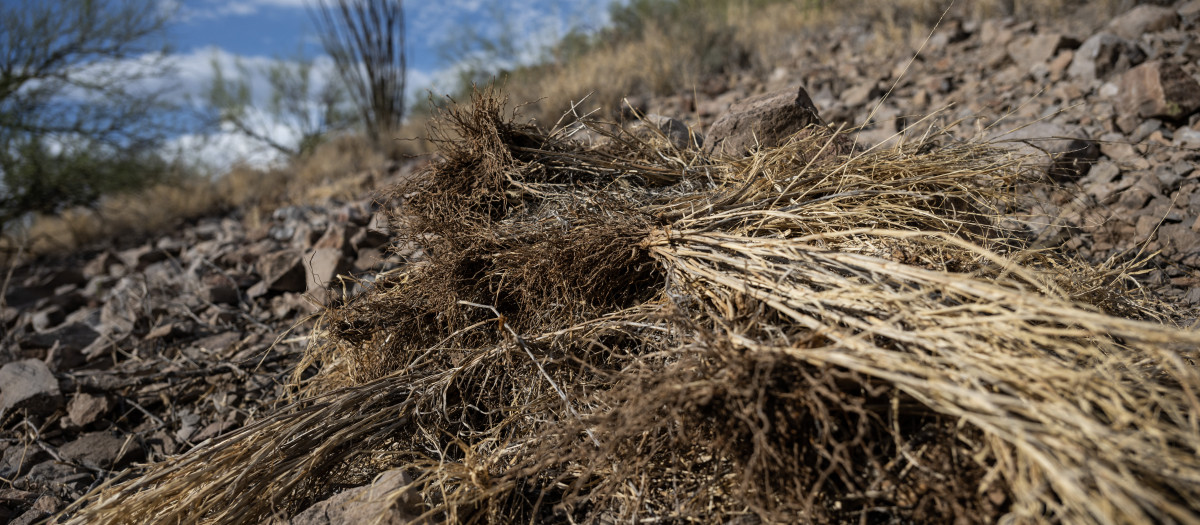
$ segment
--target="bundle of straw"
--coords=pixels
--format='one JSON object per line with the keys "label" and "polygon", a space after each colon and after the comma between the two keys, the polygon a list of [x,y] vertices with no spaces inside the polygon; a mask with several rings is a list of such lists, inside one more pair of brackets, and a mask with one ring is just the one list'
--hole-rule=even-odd
{"label": "bundle of straw", "polygon": [[1138,291],[1131,265],[1090,265],[1050,251],[1032,251],[1026,235],[1000,226],[1015,203],[1013,187],[1028,178],[1025,161],[983,144],[927,140],[886,150],[829,155],[837,136],[819,127],[743,159],[713,159],[591,122],[610,141],[594,148],[502,118],[501,99],[489,91],[445,116],[442,160],[397,193],[412,196],[393,216],[406,241],[421,243],[429,257],[324,313],[318,340],[297,375],[297,397],[277,414],[120,483],[98,489],[74,521],[251,522],[293,514],[344,486],[364,483],[381,470],[404,467],[413,473],[432,520],[460,522],[724,522],[1040,521],[1077,523],[1200,522],[1200,380],[1195,363],[1200,334],[1172,326],[1172,308]]}

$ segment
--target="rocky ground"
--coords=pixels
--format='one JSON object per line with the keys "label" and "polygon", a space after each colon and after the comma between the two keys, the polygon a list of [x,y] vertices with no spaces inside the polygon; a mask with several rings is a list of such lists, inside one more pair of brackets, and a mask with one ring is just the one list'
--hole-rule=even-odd
{"label": "rocky ground", "polygon": [[[359,200],[280,208],[259,225],[236,214],[199,220],[163,237],[38,261],[14,269],[7,281],[0,321],[0,521],[30,524],[62,509],[100,483],[136,463],[162,460],[264,415],[285,393],[285,385],[305,346],[316,306],[420,255],[411,251],[388,252],[389,237],[377,194],[366,194]],[[1045,151],[1052,183],[1026,190],[1031,211],[1021,218],[1049,246],[1062,246],[1094,261],[1160,252],[1142,281],[1156,291],[1190,305],[1200,304],[1200,135],[1200,0],[1165,6],[1140,6],[1108,22],[1020,22],[1009,19],[946,20],[915,58],[906,46],[866,52],[879,42],[857,27],[840,27],[814,37],[796,38],[787,60],[765,79],[748,75],[712,80],[699,92],[639,101],[640,109],[707,129],[730,105],[754,95],[805,86],[824,120],[835,126],[860,124],[873,112],[872,122],[857,134],[864,147],[925,132],[924,122],[964,121],[949,131],[954,136],[1005,140],[1019,151]],[[354,521],[353,499],[342,494],[295,518],[301,523],[348,523]],[[416,168],[412,165],[380,167],[379,188],[386,188]],[[379,483],[400,483],[386,475]],[[332,295],[322,285],[332,280]]]}

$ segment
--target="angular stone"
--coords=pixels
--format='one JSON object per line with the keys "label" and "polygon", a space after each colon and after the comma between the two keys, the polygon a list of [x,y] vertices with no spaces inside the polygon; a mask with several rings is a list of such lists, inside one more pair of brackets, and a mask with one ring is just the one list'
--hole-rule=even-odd
{"label": "angular stone", "polygon": [[34,330],[38,332],[45,332],[50,330],[65,321],[66,317],[66,313],[59,306],[51,306],[35,313],[32,318],[31,324]]}
{"label": "angular stone", "polygon": [[237,283],[232,278],[222,274],[214,273],[203,277],[200,281],[199,297],[208,303],[235,305],[239,303],[239,291]]}
{"label": "angular stone", "polygon": [[368,227],[360,229],[351,239],[351,244],[356,252],[366,249],[378,248],[387,244],[391,237],[384,231],[375,230]]}
{"label": "angular stone", "polygon": [[739,157],[746,155],[757,147],[772,147],[784,144],[790,136],[809,126],[823,124],[816,109],[804,88],[798,88],[757,96],[734,104],[712,125],[705,140],[703,149],[706,154]]}
{"label": "angular stone", "polygon": [[124,435],[109,431],[97,431],[83,434],[73,441],[67,443],[59,448],[59,453],[65,460],[81,464],[87,467],[106,470],[119,470],[136,461],[141,461],[145,459],[145,453],[138,440],[131,435]]}
{"label": "angular stone", "polygon": [[23,444],[19,442],[5,449],[0,462],[0,477],[11,480],[21,476],[29,471],[32,466],[51,458],[47,452],[35,444]]}
{"label": "angular stone", "polygon": [[385,259],[384,252],[378,248],[364,248],[357,251],[357,256],[353,265],[354,270],[358,272],[364,272],[376,269],[384,263]]}
{"label": "angular stone", "polygon": [[155,247],[147,245],[138,247],[120,252],[119,256],[126,266],[137,270],[141,270],[150,265],[165,260],[169,257],[168,253]]}
{"label": "angular stone", "polygon": [[1181,23],[1184,25],[1189,25],[1194,23],[1200,19],[1200,0],[1192,0],[1179,6],[1177,12],[1181,19]]}
{"label": "angular stone", "polygon": [[1067,49],[1073,49],[1079,46],[1079,42],[1075,39],[1054,33],[1043,33],[1034,35],[1023,35],[1015,39],[1006,46],[1006,50],[1015,63],[1024,71],[1028,71],[1036,65],[1046,64],[1057,55],[1060,50]]}
{"label": "angular stone", "polygon": [[1027,156],[1041,169],[1056,179],[1065,180],[1075,180],[1087,172],[1100,155],[1100,148],[1081,131],[1049,122],[1038,122],[1006,134],[993,137],[1001,146],[1010,145],[1018,155]]}
{"label": "angular stone", "polygon": [[703,143],[703,136],[694,132],[684,123],[680,120],[656,114],[643,115],[641,120],[629,126],[632,132],[644,140],[650,140],[654,138],[663,137],[677,150],[695,149],[696,145]]}
{"label": "angular stone", "polygon": [[306,279],[306,291],[319,302],[324,304],[329,296],[327,286],[331,286],[331,281],[338,275],[350,271],[351,265],[343,258],[341,250],[330,248],[321,248],[310,251],[305,257],[303,263]]}
{"label": "angular stone", "polygon": [[132,331],[137,323],[145,314],[143,309],[148,291],[144,281],[133,276],[128,276],[120,279],[117,283],[105,296],[104,303],[101,309],[101,323],[111,328],[114,333],[121,334],[127,334]]}
{"label": "angular stone", "polygon": [[99,253],[83,267],[83,273],[86,277],[91,278],[108,276],[123,266],[123,262],[116,255],[111,252],[106,250]]}
{"label": "angular stone", "polygon": [[414,487],[403,488],[414,480],[402,470],[392,470],[380,474],[372,484],[347,490],[313,505],[291,519],[289,525],[351,525],[361,523],[372,523],[384,525],[395,525],[415,523],[427,523],[427,520],[416,520],[425,510],[424,504]]}
{"label": "angular stone", "polygon": [[169,342],[191,333],[191,328],[180,322],[166,322],[151,329],[142,339],[149,341],[157,339],[161,339]]}
{"label": "angular stone", "polygon": [[77,487],[92,479],[91,475],[79,467],[55,460],[48,460],[33,466],[25,478],[29,480],[44,485],[56,484],[61,485],[72,485]]}
{"label": "angular stone", "polygon": [[1200,108],[1200,84],[1179,66],[1174,64],[1155,60],[1145,63],[1126,72],[1121,78],[1118,108],[1124,118],[1160,118],[1178,121]]}
{"label": "angular stone", "polygon": [[1075,52],[1071,63],[1067,70],[1067,75],[1084,83],[1085,87],[1093,82],[1104,79],[1111,74],[1119,74],[1143,62],[1146,58],[1145,54],[1136,44],[1110,33],[1097,33],[1086,40]]}
{"label": "angular stone", "polygon": [[1176,130],[1173,139],[1173,145],[1177,147],[1185,149],[1200,150],[1200,131],[1192,128],[1183,127]]}
{"label": "angular stone", "polygon": [[1143,34],[1157,32],[1176,25],[1180,19],[1175,10],[1166,7],[1142,4],[1114,18],[1109,24],[1109,29],[1121,37],[1134,40],[1139,39]]}
{"label": "angular stone", "polygon": [[0,488],[0,522],[4,523],[8,523],[16,518],[24,508],[30,506],[38,497],[37,493],[9,488]]}
{"label": "angular stone", "polygon": [[339,250],[344,252],[353,249],[350,240],[355,233],[357,233],[357,228],[349,228],[336,224],[328,226],[323,235],[312,246],[313,250],[330,248]]}
{"label": "angular stone", "polygon": [[233,286],[217,284],[219,285],[210,285],[204,286],[201,290],[201,297],[206,301],[215,304],[236,305],[239,301],[239,293],[237,288]]}
{"label": "angular stone", "polygon": [[111,408],[111,403],[106,396],[100,395],[98,396],[85,393],[80,393],[73,396],[67,405],[67,414],[70,423],[77,427],[84,427],[98,420],[105,415]]}
{"label": "angular stone", "polygon": [[63,502],[58,498],[50,494],[45,494],[37,498],[37,499],[28,511],[22,514],[10,523],[10,525],[30,525],[43,522],[63,506]]}
{"label": "angular stone", "polygon": [[61,326],[46,332],[32,335],[22,341],[24,347],[28,348],[47,349],[56,346],[66,350],[79,351],[89,346],[101,335],[86,324],[80,323],[73,323]]}
{"label": "angular stone", "polygon": [[304,257],[296,251],[287,250],[265,255],[258,261],[257,270],[268,290],[279,292],[304,292],[306,280],[304,264]]}
{"label": "angular stone", "polygon": [[849,107],[854,107],[863,105],[882,95],[885,91],[880,87],[878,82],[872,80],[868,81],[864,81],[842,92],[841,97],[842,103]]}
{"label": "angular stone", "polygon": [[51,414],[63,406],[63,399],[57,380],[44,362],[34,359],[27,359],[9,363],[0,368],[0,414],[7,415],[19,410],[25,410],[32,414],[44,416]]}

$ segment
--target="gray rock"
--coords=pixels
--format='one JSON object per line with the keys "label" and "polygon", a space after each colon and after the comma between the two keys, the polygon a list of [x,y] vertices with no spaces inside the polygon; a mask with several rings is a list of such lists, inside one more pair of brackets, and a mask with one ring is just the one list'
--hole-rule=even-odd
{"label": "gray rock", "polygon": [[1145,4],[1136,7],[1113,19],[1109,24],[1109,29],[1119,36],[1129,39],[1139,39],[1143,34],[1157,32],[1176,25],[1180,21],[1175,9],[1159,6]]}
{"label": "gray rock", "polygon": [[76,466],[54,460],[48,460],[33,466],[25,478],[41,485],[49,485],[53,484],[77,486],[93,478],[87,471]]}
{"label": "gray rock", "polygon": [[49,331],[33,335],[23,340],[23,346],[30,348],[47,349],[56,346],[64,350],[77,352],[91,345],[100,335],[93,329],[84,323],[74,323],[64,325]]}
{"label": "gray rock", "polygon": [[1131,133],[1129,139],[1131,143],[1139,143],[1143,141],[1154,132],[1163,128],[1163,124],[1161,120],[1151,118],[1144,121]]}
{"label": "gray rock", "polygon": [[107,470],[118,470],[124,468],[134,461],[141,461],[145,459],[145,453],[139,441],[131,435],[124,435],[108,431],[99,431],[84,434],[59,448],[59,452],[63,459],[84,465],[91,468]]}
{"label": "gray rock", "polygon": [[1176,130],[1173,141],[1173,145],[1177,147],[1187,149],[1200,150],[1200,130],[1184,127]]}
{"label": "gray rock", "polygon": [[1174,64],[1155,60],[1145,63],[1128,71],[1121,77],[1118,107],[1122,118],[1131,120],[1153,118],[1160,118],[1178,121],[1200,108],[1200,84],[1179,66]]}
{"label": "gray rock", "polygon": [[28,472],[31,467],[46,460],[51,459],[49,454],[37,445],[17,443],[5,449],[0,461],[0,477],[7,479],[15,479]]}
{"label": "gray rock", "polygon": [[704,152],[708,154],[736,157],[745,156],[758,147],[770,147],[782,145],[791,136],[809,126],[823,125],[816,108],[803,87],[758,96],[733,104],[712,126],[704,143]]}
{"label": "gray rock", "polygon": [[677,119],[656,114],[650,114],[644,116],[639,122],[635,122],[630,128],[633,133],[645,140],[649,140],[659,137],[664,137],[675,149],[680,150],[694,149],[696,144],[703,144],[703,136],[695,133],[684,123]]}
{"label": "gray rock", "polygon": [[130,333],[141,318],[145,316],[144,308],[148,293],[144,280],[132,276],[128,276],[120,279],[117,283],[105,296],[104,303],[101,309],[101,323],[110,328],[114,333],[121,334]]}
{"label": "gray rock", "polygon": [[1075,52],[1071,63],[1067,70],[1067,75],[1080,81],[1086,85],[1105,78],[1112,74],[1119,74],[1144,61],[1146,57],[1144,52],[1135,44],[1111,33],[1097,33],[1086,40]]}
{"label": "gray rock", "polygon": [[25,410],[32,414],[44,416],[51,414],[63,406],[63,399],[57,380],[44,362],[36,359],[27,359],[9,363],[0,368],[0,414],[6,415],[18,410]]}
{"label": "gray rock", "polygon": [[426,523],[430,520],[417,520],[425,510],[424,505],[414,487],[405,488],[413,479],[401,470],[392,470],[383,473],[370,485],[350,489],[313,505],[291,519],[290,525],[352,525],[362,523],[373,523],[381,525],[396,525],[414,523]]}
{"label": "gray rock", "polygon": [[1028,157],[1029,161],[1054,178],[1062,180],[1074,180],[1087,173],[1093,163],[1100,157],[1100,147],[1079,129],[1072,129],[1058,124],[1047,122],[1038,122],[1006,134],[996,135],[991,139],[1000,141],[999,145],[1011,147],[1016,154]]}

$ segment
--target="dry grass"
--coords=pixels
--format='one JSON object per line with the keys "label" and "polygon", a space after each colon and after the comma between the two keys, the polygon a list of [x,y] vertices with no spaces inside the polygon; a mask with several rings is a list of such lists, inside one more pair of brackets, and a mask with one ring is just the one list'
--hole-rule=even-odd
{"label": "dry grass", "polygon": [[1025,160],[978,143],[931,142],[844,156],[813,154],[834,139],[819,129],[744,159],[709,159],[591,124],[613,141],[589,148],[501,117],[502,102],[487,93],[470,108],[455,108],[446,116],[440,160],[398,193],[421,189],[393,217],[428,252],[428,260],[378,280],[370,289],[325,313],[294,399],[274,415],[132,478],[97,490],[74,521],[247,523],[288,516],[346,484],[365,483],[378,470],[400,467],[414,474],[432,519],[464,523],[661,521],[750,522],[979,521],[1118,523],[1200,521],[1200,377],[1194,363],[1200,334],[1172,326],[1172,309],[1130,288],[1130,267],[1093,267],[1052,252],[1030,250],[1023,235],[997,226],[1013,185],[1025,181]]}
{"label": "dry grass", "polygon": [[[423,154],[429,150],[428,142],[415,132],[424,126],[424,121],[415,121],[398,133],[398,139],[385,153],[372,147],[356,136],[335,137],[321,146],[311,155],[285,166],[270,168],[236,166],[224,175],[210,179],[195,177],[155,186],[137,192],[105,196],[96,207],[68,209],[57,215],[35,216],[27,231],[0,238],[0,253],[16,253],[18,244],[26,243],[24,253],[34,256],[69,252],[108,241],[117,237],[138,237],[161,234],[177,228],[185,222],[199,217],[242,210],[247,217],[265,216],[279,206],[355,199],[372,189],[388,168],[389,158]],[[417,140],[399,140],[402,137],[417,137]]]}

